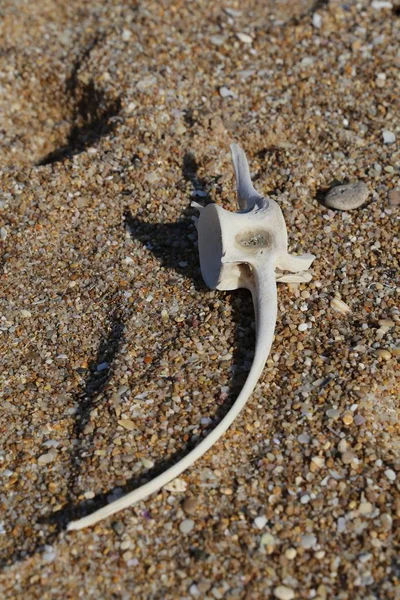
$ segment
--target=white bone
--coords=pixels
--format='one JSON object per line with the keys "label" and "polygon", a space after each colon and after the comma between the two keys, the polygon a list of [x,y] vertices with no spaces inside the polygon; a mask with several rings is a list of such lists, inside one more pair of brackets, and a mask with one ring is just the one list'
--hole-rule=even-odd
{"label": "white bone", "polygon": [[[256,320],[256,345],[253,363],[244,386],[234,404],[212,432],[182,459],[149,482],[108,505],[81,519],[69,523],[68,530],[77,530],[89,526],[146,498],[180,475],[213,446],[226,431],[241,411],[255,387],[268,357],[273,339],[277,313],[277,302],[276,279],[284,281],[303,281],[312,276],[306,272],[314,259],[314,255],[294,256],[288,254],[286,225],[280,208],[273,199],[263,197],[254,190],[246,157],[242,149],[236,144],[232,144],[231,149],[237,184],[237,193],[241,212],[232,213],[215,204],[210,204],[205,207],[192,203],[200,212],[197,228],[201,270],[204,281],[211,289],[232,290],[242,287],[248,288],[252,294]],[[297,271],[297,275],[282,275],[282,270]]]}

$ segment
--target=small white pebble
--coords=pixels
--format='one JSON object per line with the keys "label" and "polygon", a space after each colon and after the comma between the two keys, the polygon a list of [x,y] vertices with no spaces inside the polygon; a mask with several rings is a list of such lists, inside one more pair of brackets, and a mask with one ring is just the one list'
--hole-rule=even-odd
{"label": "small white pebble", "polygon": [[0,239],[3,241],[5,241],[7,237],[7,232],[6,228],[2,227],[0,229]]}
{"label": "small white pebble", "polygon": [[288,560],[292,560],[297,556],[297,552],[295,548],[291,547],[285,551],[285,555]]}
{"label": "small white pebble", "polygon": [[396,136],[393,132],[386,130],[384,130],[382,134],[383,136],[384,145],[385,144],[391,144],[395,142],[396,140]]}
{"label": "small white pebble", "polygon": [[196,584],[192,584],[189,589],[189,592],[192,596],[197,597],[201,595],[201,593]]}
{"label": "small white pebble", "polygon": [[326,416],[329,418],[337,419],[339,418],[341,413],[339,410],[335,409],[328,409],[326,412]]}
{"label": "small white pebble", "polygon": [[49,545],[45,545],[45,550],[43,554],[42,553],[42,558],[45,562],[50,563],[54,561],[57,555],[56,551],[53,547]]}
{"label": "small white pebble", "polygon": [[308,327],[307,323],[302,323],[298,325],[298,330],[301,332],[307,331]]}
{"label": "small white pebble", "polygon": [[126,29],[123,29],[122,33],[122,37],[121,35],[123,41],[128,41],[131,37],[132,34],[130,30]]}
{"label": "small white pebble", "polygon": [[343,517],[339,517],[337,521],[337,525],[336,532],[339,534],[343,533],[346,529],[346,522],[344,518]]}
{"label": "small white pebble", "polygon": [[372,504],[369,502],[361,502],[359,505],[358,510],[360,514],[364,515],[369,514],[372,512],[373,508]]}
{"label": "small white pebble", "polygon": [[236,34],[238,39],[242,42],[248,44],[252,44],[253,40],[251,36],[245,33],[242,33],[240,32]]}
{"label": "small white pebble", "polygon": [[392,528],[393,520],[392,515],[391,517],[390,513],[383,513],[380,518],[381,522],[383,528],[388,531]]}
{"label": "small white pebble", "polygon": [[155,464],[153,460],[146,458],[141,458],[141,461],[144,467],[149,469],[155,466],[153,465]]}
{"label": "small white pebble", "polygon": [[180,532],[186,534],[186,533],[190,533],[194,527],[194,521],[190,519],[184,519],[180,524],[179,528]]}
{"label": "small white pebble", "polygon": [[224,12],[233,18],[238,17],[243,13],[239,10],[237,10],[230,7],[226,7],[222,10],[226,11]]}
{"label": "small white pebble", "polygon": [[314,13],[313,15],[312,22],[314,27],[318,29],[320,29],[322,25],[322,17],[318,13]]}
{"label": "small white pebble", "polygon": [[38,464],[41,466],[43,466],[52,462],[53,462],[56,456],[56,453],[54,452],[50,452],[39,456],[38,460]]}
{"label": "small white pebble", "polygon": [[259,516],[254,519],[254,525],[260,530],[264,528],[267,522],[267,518],[264,516]]}
{"label": "small white pebble", "polygon": [[389,480],[390,481],[395,481],[396,479],[396,473],[391,469],[386,469],[384,473],[385,475]]}
{"label": "small white pebble", "polygon": [[30,311],[26,310],[24,310],[24,309],[20,311],[20,314],[22,318],[29,318],[33,315],[32,314]]}
{"label": "small white pebble", "polygon": [[311,534],[306,534],[302,536],[300,544],[304,549],[309,549],[313,548],[316,544],[317,543],[317,539],[315,535]]}
{"label": "small white pebble", "polygon": [[295,594],[293,590],[293,589],[283,585],[280,585],[274,589],[274,596],[279,600],[292,600],[295,598]]}
{"label": "small white pebble", "polygon": [[387,9],[392,9],[393,7],[393,3],[387,0],[373,0],[371,4],[371,6],[374,10]]}
{"label": "small white pebble", "polygon": [[223,98],[234,97],[234,93],[228,88],[225,86],[223,86],[219,88],[219,90],[220,96]]}
{"label": "small white pebble", "polygon": [[185,492],[187,488],[187,484],[186,481],[180,478],[175,478],[175,479],[164,486],[163,489],[164,489],[172,493],[178,493]]}
{"label": "small white pebble", "polygon": [[347,314],[351,312],[351,308],[344,302],[340,299],[336,297],[334,297],[331,301],[330,305],[332,309],[343,314]]}

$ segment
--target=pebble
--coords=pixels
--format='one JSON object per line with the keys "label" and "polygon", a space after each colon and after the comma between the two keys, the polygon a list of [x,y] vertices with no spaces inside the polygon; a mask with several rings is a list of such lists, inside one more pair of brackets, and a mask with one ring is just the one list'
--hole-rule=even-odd
{"label": "pebble", "polygon": [[210,37],[210,42],[215,45],[218,46],[220,46],[224,44],[226,38],[222,35],[214,35]]}
{"label": "pebble", "polygon": [[390,359],[392,356],[391,352],[389,350],[385,349],[378,349],[376,352],[377,355],[385,360],[390,360]]}
{"label": "pebble", "polygon": [[391,327],[395,326],[395,322],[393,320],[387,319],[380,319],[379,321],[378,319],[378,324],[382,327],[384,327],[390,329]]}
{"label": "pebble", "polygon": [[342,455],[347,449],[347,442],[343,437],[338,444],[338,450]]}
{"label": "pebble", "polygon": [[388,481],[392,481],[392,482],[396,480],[396,474],[392,469],[388,469],[384,471],[385,476],[390,480]]}
{"label": "pebble", "polygon": [[269,548],[273,548],[274,544],[275,546],[276,541],[274,537],[271,533],[265,533],[261,536],[260,545],[263,546],[267,546],[267,552]]}
{"label": "pebble", "polygon": [[337,525],[336,532],[339,534],[343,533],[346,529],[346,522],[344,518],[343,517],[339,517],[337,521]]}
{"label": "pebble", "polygon": [[285,551],[285,555],[288,560],[292,560],[297,556],[297,552],[295,548],[291,547]]}
{"label": "pebble", "polygon": [[400,190],[396,189],[393,189],[388,192],[388,198],[389,206],[394,207],[396,207],[400,205]]}
{"label": "pebble", "polygon": [[351,464],[354,460],[356,458],[353,452],[347,451],[345,451],[342,455],[342,460],[344,464]]}
{"label": "pebble", "polygon": [[267,522],[267,518],[264,516],[259,516],[254,519],[254,526],[261,530],[262,529],[264,528]]}
{"label": "pebble", "polygon": [[185,480],[180,478],[176,478],[173,480],[165,485],[163,489],[172,493],[178,493],[185,492],[187,488],[187,484]]}
{"label": "pebble", "polygon": [[302,536],[300,544],[302,548],[306,549],[310,549],[314,547],[317,543],[317,539],[315,535],[311,534],[306,534]]}
{"label": "pebble", "polygon": [[6,228],[2,227],[0,229],[0,239],[3,241],[5,241],[7,237],[7,232]]}
{"label": "pebble", "polygon": [[396,140],[396,136],[393,132],[386,130],[382,133],[384,144],[391,144],[395,142]]}
{"label": "pebble", "polygon": [[20,316],[23,318],[30,318],[32,315],[31,311],[25,310],[24,309],[20,311]]}
{"label": "pebble", "polygon": [[308,327],[307,323],[302,323],[298,325],[298,330],[301,332],[307,331]]}
{"label": "pebble", "polygon": [[140,459],[144,467],[149,469],[153,468],[155,463],[154,462],[153,460],[144,457]]}
{"label": "pebble", "polygon": [[132,431],[136,429],[135,423],[132,420],[128,419],[120,419],[122,420],[118,420],[118,424],[127,430]]}
{"label": "pebble", "polygon": [[198,504],[198,499],[194,497],[186,497],[183,503],[183,509],[186,513],[190,514],[194,514],[196,511]]}
{"label": "pebble", "polygon": [[240,33],[240,32],[236,34],[238,39],[242,42],[248,44],[252,44],[253,40],[251,36],[245,33]]}
{"label": "pebble", "polygon": [[189,589],[189,592],[191,595],[196,597],[201,595],[201,593],[199,589],[196,584],[192,584]]}
{"label": "pebble", "polygon": [[341,411],[340,411],[336,409],[328,409],[326,412],[326,416],[329,418],[337,419],[340,417]]}
{"label": "pebble", "polygon": [[312,19],[313,26],[318,29],[320,29],[322,26],[322,19],[321,15],[315,12],[314,13]]}
{"label": "pebble", "polygon": [[295,594],[292,588],[290,588],[286,586],[280,585],[274,589],[274,596],[279,600],[292,600],[295,598]]}
{"label": "pebble", "polygon": [[43,466],[52,462],[53,462],[56,456],[56,453],[52,452],[44,454],[42,454],[38,459],[38,464],[41,466]]}
{"label": "pebble", "polygon": [[223,86],[219,88],[219,93],[222,98],[234,97],[234,93],[228,88],[225,86]]}
{"label": "pebble", "polygon": [[311,470],[317,470],[323,467],[325,463],[325,461],[324,457],[320,456],[313,456],[311,460]]}
{"label": "pebble", "polygon": [[125,529],[124,523],[121,521],[117,521],[113,523],[112,524],[112,528],[118,535],[122,535]]}
{"label": "pebble", "polygon": [[52,546],[48,545],[45,545],[45,550],[42,555],[42,558],[45,562],[50,563],[54,561],[57,555],[56,549]]}
{"label": "pebble", "polygon": [[393,517],[388,513],[383,513],[380,518],[382,526],[386,531],[390,531],[392,529],[393,521]]}
{"label": "pebble", "polygon": [[330,305],[332,309],[344,315],[349,313],[352,311],[351,310],[350,306],[340,299],[336,297],[334,297],[331,301]]}
{"label": "pebble", "polygon": [[104,362],[97,365],[96,370],[98,372],[104,371],[104,370],[108,369],[109,365],[107,362]]}
{"label": "pebble", "polygon": [[195,524],[193,520],[189,519],[184,519],[180,524],[179,528],[180,532],[186,534],[191,532],[194,527]]}
{"label": "pebble", "polygon": [[372,504],[369,502],[361,502],[359,505],[358,509],[359,513],[364,515],[369,514],[372,512],[373,508]]}
{"label": "pebble", "polygon": [[392,9],[393,7],[393,3],[387,0],[373,0],[371,4],[371,6],[374,10],[387,9]]}
{"label": "pebble", "polygon": [[122,385],[118,388],[117,395],[118,397],[122,397],[125,393],[129,391],[130,387],[126,385]]}
{"label": "pebble", "polygon": [[368,198],[369,194],[368,186],[362,182],[355,183],[336,186],[330,189],[325,198],[325,205],[330,208],[345,211],[356,209],[364,204]]}
{"label": "pebble", "polygon": [[346,425],[350,425],[353,423],[354,419],[353,415],[350,413],[345,413],[342,418],[343,423]]}

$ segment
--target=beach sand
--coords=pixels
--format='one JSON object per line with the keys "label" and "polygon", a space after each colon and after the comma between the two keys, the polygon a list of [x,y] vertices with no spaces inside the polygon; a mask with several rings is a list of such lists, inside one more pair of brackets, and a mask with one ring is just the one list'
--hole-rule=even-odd
{"label": "beach sand", "polygon": [[[400,443],[398,359],[398,293],[400,125],[399,111],[400,7],[386,2],[267,2],[151,1],[33,2],[4,0],[1,9],[0,36],[0,350],[1,494],[0,499],[1,587],[3,599],[217,599],[399,600]],[[287,221],[290,252],[316,254],[310,284],[279,284],[279,302],[275,341],[261,380],[243,412],[222,440],[177,481],[174,492],[165,490],[87,530],[65,533],[66,525],[161,472],[194,446],[225,414],[241,389],[253,357],[254,318],[250,294],[242,290],[228,293],[208,290],[201,280],[191,199],[236,210],[235,182],[228,148],[234,140],[246,150],[256,189],[278,201]],[[366,182],[370,193],[366,204],[350,212],[327,209],[320,201],[333,183]]]}

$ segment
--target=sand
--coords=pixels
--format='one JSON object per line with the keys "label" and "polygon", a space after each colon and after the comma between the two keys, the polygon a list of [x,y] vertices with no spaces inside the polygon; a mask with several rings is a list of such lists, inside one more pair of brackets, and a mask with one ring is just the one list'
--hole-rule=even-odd
{"label": "sand", "polygon": [[[232,599],[399,600],[400,581],[399,540],[400,501],[398,205],[400,154],[399,84],[400,8],[387,2],[271,2],[152,1],[135,3],[110,1],[73,2],[5,0],[1,6],[0,99],[0,385],[2,488],[0,499],[1,587],[3,599]],[[233,403],[251,364],[254,341],[254,317],[249,293],[208,291],[201,280],[191,202],[217,202],[233,211],[236,199],[228,144],[237,140],[248,154],[255,187],[280,202],[288,226],[290,251],[315,253],[311,283],[279,284],[279,312],[274,345],[262,377],[246,408],[223,439],[172,487],[84,531],[65,533],[66,524],[144,482],[174,462],[209,431]],[[369,186],[369,201],[353,211],[334,211],[323,206],[324,194],[334,184],[361,181]]]}

